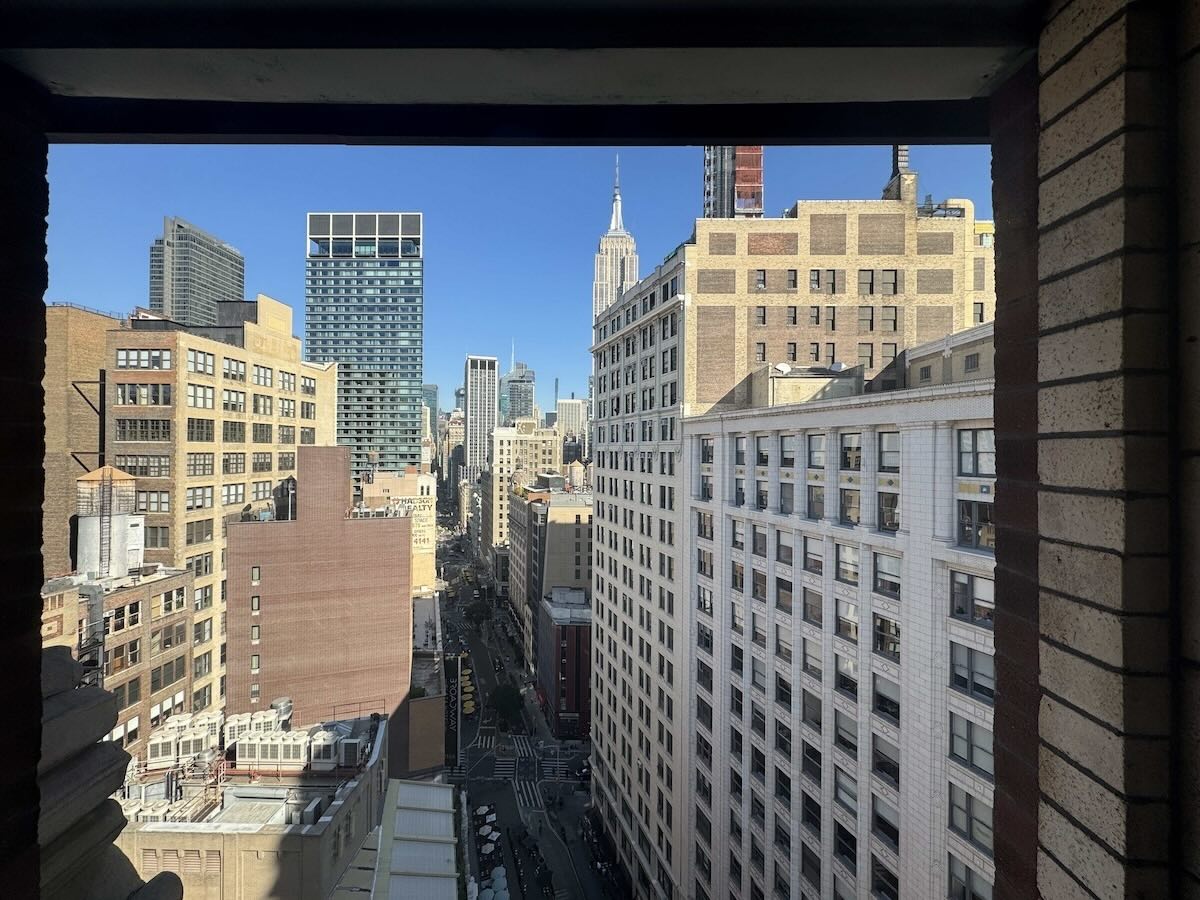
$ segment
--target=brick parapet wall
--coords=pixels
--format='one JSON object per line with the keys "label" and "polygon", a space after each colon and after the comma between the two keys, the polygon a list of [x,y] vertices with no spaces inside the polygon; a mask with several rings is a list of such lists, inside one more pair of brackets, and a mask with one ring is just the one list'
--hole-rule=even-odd
{"label": "brick parapet wall", "polygon": [[[1175,73],[1167,46],[1172,6],[1114,0],[1075,0],[1051,4],[1041,36],[1037,64],[1036,219],[1023,207],[1026,235],[1036,233],[1036,285],[1036,319],[1012,282],[1026,264],[1002,256],[998,269],[997,376],[997,440],[1028,406],[1027,387],[1036,386],[1036,442],[1022,420],[1016,445],[1002,444],[996,518],[1003,523],[998,549],[998,590],[1009,610],[998,617],[997,833],[998,895],[1018,897],[1167,897],[1178,885],[1178,821],[1185,807],[1176,793],[1176,762],[1194,755],[1194,743],[1183,744],[1173,704],[1179,700],[1173,634],[1180,607],[1172,576],[1177,493],[1172,491],[1175,355],[1170,344],[1176,313],[1174,225],[1178,188],[1172,153]],[[1004,129],[997,132],[997,246],[1007,254],[1002,218]],[[1036,371],[1014,369],[1006,348],[1032,339],[1037,340]],[[1036,886],[1029,884],[1030,815],[1036,813]],[[1037,691],[1018,674],[1021,661],[1038,671]],[[1036,740],[1018,733],[1036,708]],[[1032,466],[1038,495],[1032,505],[1024,495]],[[1036,808],[1029,790],[1029,765],[1037,765]],[[1036,649],[1031,643],[1030,623],[1036,623]]]}

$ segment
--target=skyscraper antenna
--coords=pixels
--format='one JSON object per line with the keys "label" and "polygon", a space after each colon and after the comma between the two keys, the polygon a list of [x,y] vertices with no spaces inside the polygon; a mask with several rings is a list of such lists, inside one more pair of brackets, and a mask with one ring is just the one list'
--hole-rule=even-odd
{"label": "skyscraper antenna", "polygon": [[510,362],[510,372],[515,371],[515,338],[512,339]]}
{"label": "skyscraper antenna", "polygon": [[612,215],[610,221],[609,233],[624,232],[622,216],[619,176],[619,154],[617,154],[614,184]]}

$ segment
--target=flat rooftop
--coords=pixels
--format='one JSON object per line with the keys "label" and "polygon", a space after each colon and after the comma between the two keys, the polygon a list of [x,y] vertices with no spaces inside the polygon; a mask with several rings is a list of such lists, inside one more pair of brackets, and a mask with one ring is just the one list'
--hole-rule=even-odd
{"label": "flat rooftop", "polygon": [[439,783],[391,780],[388,787],[380,830],[373,897],[379,900],[413,900],[457,900],[459,880],[457,864],[457,835],[455,825],[454,786]]}

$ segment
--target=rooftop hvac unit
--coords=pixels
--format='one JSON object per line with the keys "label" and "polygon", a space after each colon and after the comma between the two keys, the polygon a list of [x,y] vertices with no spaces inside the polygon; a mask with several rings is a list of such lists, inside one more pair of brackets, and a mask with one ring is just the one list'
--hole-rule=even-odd
{"label": "rooftop hvac unit", "polygon": [[226,746],[234,744],[245,734],[252,730],[251,713],[237,713],[229,716],[224,723],[224,733]]}
{"label": "rooftop hvac unit", "polygon": [[291,732],[285,732],[286,739],[281,741],[281,768],[285,771],[301,771],[309,766],[311,739],[307,733]]}
{"label": "rooftop hvac unit", "polygon": [[[299,773],[304,770],[308,764],[310,738],[307,734],[288,732],[274,732],[257,736],[257,763],[249,767],[262,771]],[[239,743],[239,766],[241,763],[240,752],[241,746]]]}
{"label": "rooftop hvac unit", "polygon": [[126,818],[127,822],[137,822],[143,807],[143,802],[139,799],[131,799],[121,800],[121,809]]}
{"label": "rooftop hvac unit", "polygon": [[262,736],[246,730],[236,740],[237,753],[235,767],[241,769],[257,769]]}
{"label": "rooftop hvac unit", "polygon": [[173,715],[167,718],[162,727],[166,729],[177,731],[185,731],[192,727],[193,714],[180,712]]}
{"label": "rooftop hvac unit", "polygon": [[178,744],[178,758],[180,763],[186,763],[210,749],[209,743],[210,739],[208,732],[202,728],[194,728],[179,735]]}
{"label": "rooftop hvac unit", "polygon": [[170,805],[169,801],[165,800],[152,801],[144,804],[137,821],[145,823],[164,822]]}
{"label": "rooftop hvac unit", "polygon": [[172,730],[161,729],[151,735],[147,744],[146,769],[151,770],[159,770],[174,767],[177,761],[179,734]]}
{"label": "rooftop hvac unit", "polygon": [[209,748],[216,748],[220,746],[221,733],[224,722],[224,714],[219,711],[207,711],[194,715],[192,722],[192,730],[205,730],[209,737]]}
{"label": "rooftop hvac unit", "polygon": [[291,724],[293,709],[293,702],[291,698],[287,697],[279,697],[272,701],[270,708],[278,712],[278,728],[284,730],[289,730]]}
{"label": "rooftop hvac unit", "polygon": [[339,749],[339,766],[344,767],[358,767],[362,756],[365,752],[365,741],[360,738],[344,738],[341,742]]}
{"label": "rooftop hvac unit", "polygon": [[260,710],[251,714],[251,730],[259,733],[277,731],[279,724],[279,710],[273,709]]}
{"label": "rooftop hvac unit", "polygon": [[312,771],[331,771],[339,764],[339,752],[340,736],[326,730],[319,730],[311,735],[310,754],[310,767]]}

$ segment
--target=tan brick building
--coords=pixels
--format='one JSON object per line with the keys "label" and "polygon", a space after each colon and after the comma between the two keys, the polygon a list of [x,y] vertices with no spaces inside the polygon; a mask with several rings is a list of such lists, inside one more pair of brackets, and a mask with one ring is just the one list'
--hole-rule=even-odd
{"label": "tan brick building", "polygon": [[[995,318],[993,223],[976,220],[971,200],[948,199],[939,204],[917,202],[917,174],[907,170],[904,156],[878,201],[799,201],[780,219],[698,219],[694,237],[666,259],[655,273],[660,302],[684,292],[693,308],[681,353],[689,360],[680,389],[684,416],[749,403],[749,372],[765,364],[863,366],[869,391],[903,386],[903,377],[893,362],[903,349]],[[626,336],[626,355],[652,347],[654,337]],[[672,405],[669,397],[640,398],[640,409]],[[598,371],[601,397],[612,381]],[[641,313],[647,313],[654,298],[646,295]],[[650,377],[654,367],[648,364],[642,379]],[[673,364],[669,356],[656,367]]]}
{"label": "tan brick building", "polygon": [[49,579],[42,587],[42,647],[66,646],[85,667],[86,679],[114,695],[115,720],[103,739],[119,744],[133,757],[141,756],[150,731],[175,713],[188,710],[193,680],[208,675],[216,662],[212,649],[197,647],[193,655],[193,578],[191,570],[144,564],[142,541],[146,516],[136,513],[136,479],[107,465],[78,477],[76,504],[79,538],[78,573]]}
{"label": "tan brick building", "polygon": [[110,315],[67,304],[55,304],[46,307],[46,368],[43,380],[45,433],[45,487],[43,503],[42,553],[45,576],[51,577],[69,574],[72,570],[71,549],[71,525],[75,501],[75,478],[99,466],[100,436],[100,410],[99,373],[105,367],[107,331],[125,327],[125,321]]}
{"label": "tan brick building", "polygon": [[533,486],[515,486],[509,494],[509,545],[510,601],[521,625],[523,655],[526,666],[532,673],[536,660],[536,635],[541,601],[556,587],[581,589],[591,597],[592,549],[592,494],[563,490],[563,480],[542,475]]}
{"label": "tan brick building", "polygon": [[491,436],[490,477],[484,477],[481,483],[481,549],[496,572],[495,549],[508,543],[508,496],[513,483],[531,483],[539,472],[559,472],[562,465],[562,443],[557,428],[540,428],[535,418],[517,419],[513,425],[494,429]]}
{"label": "tan brick building", "polygon": [[192,640],[198,656],[212,652],[212,669],[197,679],[187,700],[190,712],[223,705],[226,524],[247,515],[274,514],[279,483],[294,473],[299,445],[327,445],[335,442],[336,366],[302,362],[300,341],[292,335],[292,308],[261,294],[255,301],[218,304],[221,317],[217,326],[188,328],[140,313],[131,320],[129,328],[109,331],[104,363],[108,370],[107,426],[109,463],[137,478],[138,511],[145,514],[145,561],[192,569],[195,577],[191,602],[195,616]]}
{"label": "tan brick building", "polygon": [[371,509],[384,509],[390,506],[402,506],[409,510],[412,521],[412,584],[415,591],[424,588],[433,589],[436,578],[436,476],[409,466],[404,472],[377,472],[362,484],[362,501],[364,506]]}
{"label": "tan brick building", "polygon": [[[232,713],[263,710],[280,695],[293,699],[295,722],[315,722],[383,713],[393,716],[392,726],[400,725],[396,714],[408,694],[412,663],[411,520],[406,510],[354,511],[348,446],[300,449],[295,520],[237,522],[229,525],[228,607],[229,611],[227,712]],[[400,770],[406,753],[400,735],[388,726]]]}

